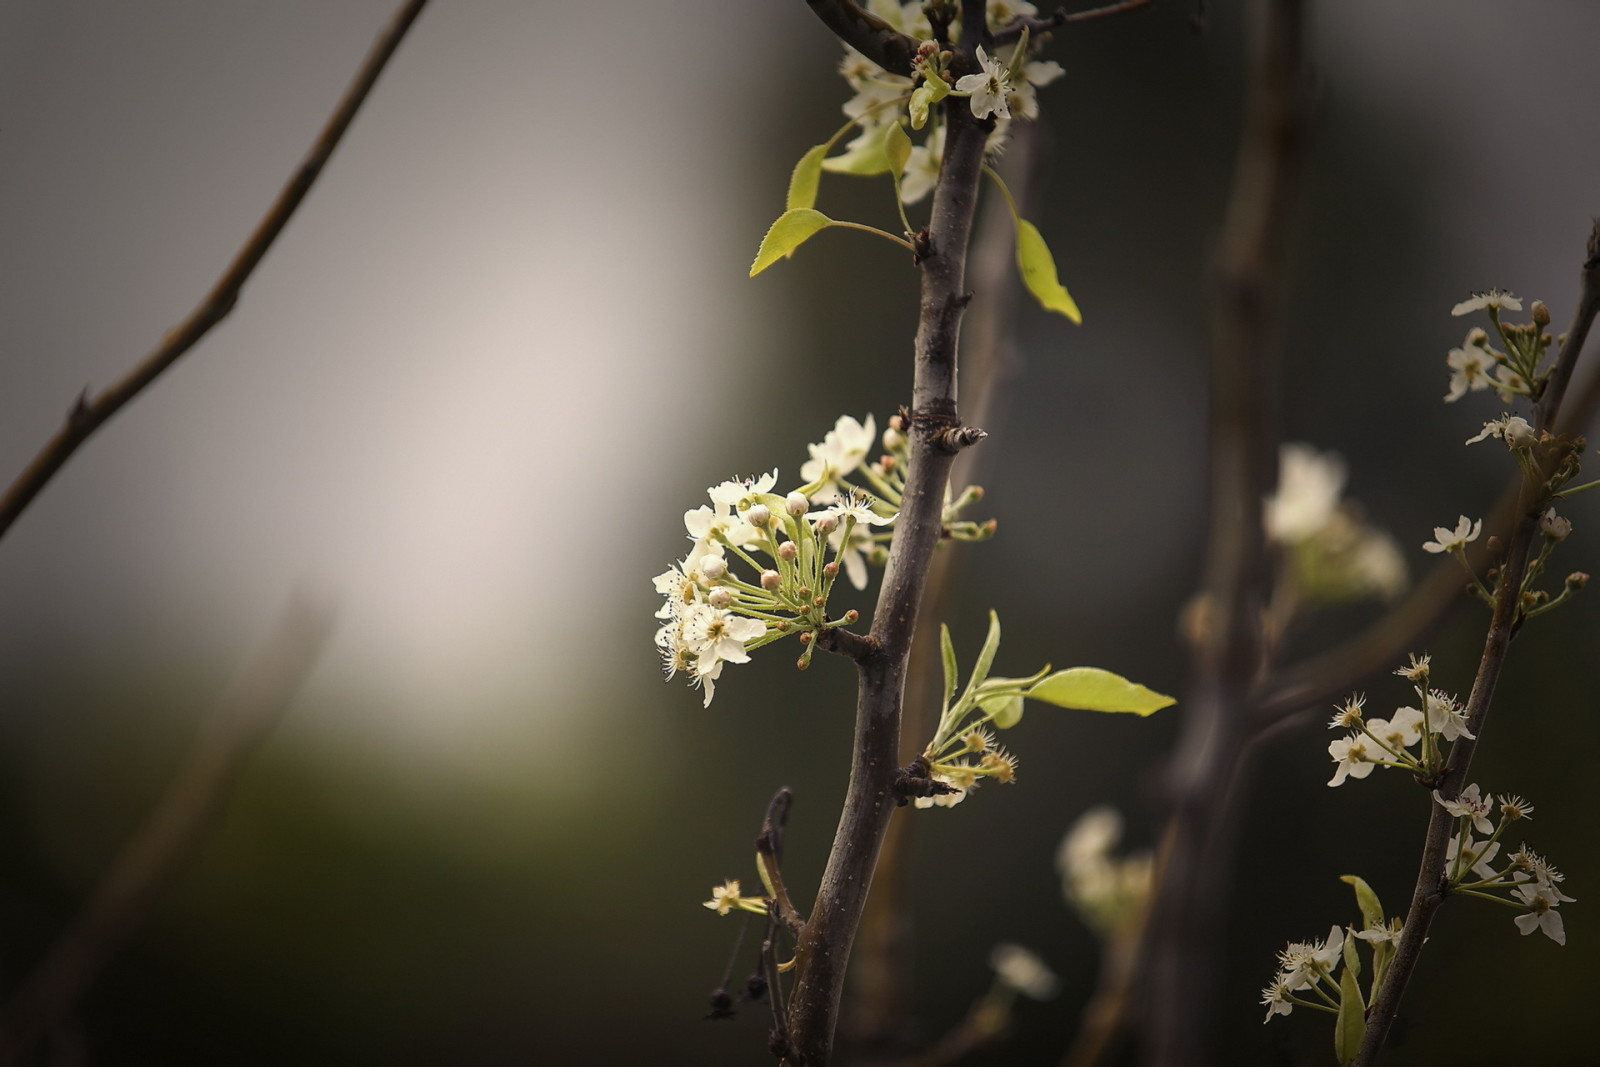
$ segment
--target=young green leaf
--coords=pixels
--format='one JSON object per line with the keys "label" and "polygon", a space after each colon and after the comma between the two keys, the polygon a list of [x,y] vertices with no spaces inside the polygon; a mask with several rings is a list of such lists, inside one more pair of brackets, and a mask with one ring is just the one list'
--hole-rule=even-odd
{"label": "young green leaf", "polygon": [[817,199],[822,165],[829,146],[822,144],[811,148],[802,156],[792,172],[787,194],[786,211],[813,208]]}
{"label": "young green leaf", "polygon": [[1366,929],[1375,929],[1384,925],[1385,915],[1379,898],[1369,885],[1360,876],[1346,875],[1339,879],[1352,886],[1361,911]]}
{"label": "young green leaf", "polygon": [[927,123],[931,105],[940,101],[951,92],[951,85],[939,77],[930,73],[925,75],[924,83],[913,92],[908,108],[913,129],[922,129]]}
{"label": "young green leaf", "polygon": [[1020,695],[1012,694],[979,701],[979,707],[992,716],[991,721],[997,729],[1008,729],[1016,725],[1022,719],[1024,708],[1024,698]]}
{"label": "young green leaf", "polygon": [[911,152],[912,143],[898,121],[887,123],[883,141],[884,154],[892,174],[897,178],[902,175]]}
{"label": "young green leaf", "polygon": [[1360,960],[1357,950],[1358,938],[1351,936],[1346,936],[1343,942],[1342,951],[1343,960],[1347,973],[1351,974],[1358,978],[1361,972]]}
{"label": "young green leaf", "polygon": [[1154,691],[1111,672],[1091,667],[1077,667],[1056,672],[1037,683],[1025,695],[1030,698],[1070,708],[1115,713],[1125,712],[1145,716],[1176,703],[1176,699]]}
{"label": "young green leaf", "polygon": [[1355,975],[1348,967],[1341,973],[1340,986],[1340,1005],[1338,1010],[1334,1038],[1334,1047],[1339,1064],[1343,1067],[1351,1062],[1359,1051],[1364,1034],[1365,1020],[1365,1009]]}
{"label": "young green leaf", "polygon": [[1059,282],[1055,263],[1048,247],[1038,230],[1032,223],[1018,217],[1016,221],[1017,262],[1024,284],[1046,310],[1060,313],[1076,324],[1082,324],[1081,313],[1072,297]]}
{"label": "young green leaf", "polygon": [[890,171],[890,163],[885,153],[883,138],[871,137],[861,144],[840,155],[825,159],[820,166],[826,171],[861,176],[872,176]]}
{"label": "young green leaf", "polygon": [[941,623],[941,655],[943,667],[943,697],[942,710],[948,710],[958,679],[958,666],[948,626]]}
{"label": "young green leaf", "polygon": [[972,696],[987,677],[1000,643],[1001,631],[997,613],[991,609],[989,616],[990,624],[986,639],[973,668],[964,696]]}
{"label": "young green leaf", "polygon": [[781,258],[789,257],[798,246],[821,229],[833,224],[833,220],[819,212],[809,208],[788,210],[774,222],[763,239],[749,274],[752,278]]}

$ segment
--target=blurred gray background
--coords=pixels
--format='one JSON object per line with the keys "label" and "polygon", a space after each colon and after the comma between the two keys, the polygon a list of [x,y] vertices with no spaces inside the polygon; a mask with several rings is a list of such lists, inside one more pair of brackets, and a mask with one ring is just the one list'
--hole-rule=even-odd
{"label": "blurred gray background", "polygon": [[[650,578],[684,552],[679,516],[722,478],[780,466],[787,480],[839,413],[887,415],[906,398],[916,277],[889,243],[830,232],[755,281],[744,276],[795,159],[841,123],[837,46],[801,3],[436,3],[422,15],[315,189],[222,326],[82,450],[0,544],[0,979],[14,985],[69,918],[160,789],[216,695],[299,587],[338,602],[338,632],[202,851],[83,1005],[78,1025],[94,1063],[759,1062],[767,1024],[753,1008],[728,1025],[700,1021],[735,935],[698,904],[724,876],[754,881],[750,843],[773,788],[797,790],[788,868],[803,897],[813,890],[843,789],[854,679],[841,660],[795,677],[786,651],[726,672],[713,708],[656,672]],[[1063,32],[1051,52],[1068,74],[1044,92],[1046,156],[1035,215],[1086,318],[1081,329],[1026,307],[1015,322],[1023,357],[1005,384],[981,458],[999,540],[964,549],[949,619],[960,648],[976,645],[989,607],[1007,622],[1002,672],[1092,662],[1181,693],[1187,668],[1172,620],[1194,589],[1203,520],[1205,344],[1201,267],[1221,210],[1239,122],[1242,24],[1235,4],[1212,4],[1209,32],[1193,35],[1181,4]],[[1459,444],[1501,409],[1488,393],[1444,407],[1445,353],[1465,332],[1447,311],[1471,290],[1499,285],[1570,316],[1583,238],[1600,204],[1600,8],[1583,0],[1317,4],[1317,126],[1291,248],[1282,435],[1346,455],[1354,494],[1422,571],[1431,526],[1485,511],[1507,470],[1497,448]],[[0,19],[0,480],[26,463],[84,387],[102,388],[187,314],[239,246],[310,143],[393,6],[387,2],[65,4],[4,0]],[[1518,640],[1474,777],[1538,805],[1528,840],[1568,871],[1567,948],[1517,934],[1506,911],[1465,901],[1445,909],[1409,1000],[1409,1063],[1581,1062],[1600,969],[1586,898],[1598,878],[1584,788],[1600,741],[1599,614],[1592,591]],[[1064,975],[1061,998],[1022,1009],[1015,1038],[984,1062],[1052,1063],[1070,1036],[1096,967],[1093,938],[1062,905],[1050,860],[1062,831],[1093,802],[1118,803],[1139,845],[1155,833],[1152,783],[1177,722],[1032,713],[1013,737],[1021,783],[918,818],[918,1017],[937,1035],[984,989],[994,941],[1029,943]],[[1353,910],[1339,875],[1359,871],[1398,909],[1408,893],[1427,798],[1384,774],[1332,791],[1321,712],[1266,750],[1250,794],[1228,958],[1216,961],[1227,1063],[1326,1060],[1327,1025],[1298,1015],[1263,1029],[1256,1000],[1283,942],[1318,935]],[[1465,603],[1429,643],[1440,685],[1468,688],[1483,619]],[[823,211],[891,226],[887,186],[827,177]],[[1600,570],[1600,506],[1580,497],[1556,569]],[[1299,636],[1307,653],[1372,618],[1372,606],[1333,613]],[[1372,706],[1406,702],[1394,678],[1366,680]]]}

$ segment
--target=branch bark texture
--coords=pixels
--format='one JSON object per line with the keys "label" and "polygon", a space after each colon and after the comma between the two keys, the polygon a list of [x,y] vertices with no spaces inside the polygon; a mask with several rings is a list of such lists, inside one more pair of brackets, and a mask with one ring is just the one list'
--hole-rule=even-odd
{"label": "branch bark texture", "polygon": [[375,42],[357,74],[309,152],[230,265],[190,316],[170,331],[158,347],[116,382],[92,398],[86,389],[58,430],[0,498],[0,538],[78,448],[97,430],[154,381],[234,309],[244,285],[308,193],[405,34],[425,6],[426,0],[407,0]]}
{"label": "branch bark texture", "polygon": [[[790,1064],[821,1067],[830,1060],[845,971],[882,841],[897,800],[892,787],[897,774],[901,708],[906,666],[929,568],[940,537],[943,497],[954,455],[945,432],[956,425],[956,346],[966,302],[965,265],[987,133],[962,100],[946,102],[947,144],[928,231],[927,254],[922,258],[919,324],[915,342],[909,474],[870,633],[877,650],[858,660],[859,688],[853,759],[846,799],[814,908],[799,940],[789,1016]],[[962,60],[972,65],[972,47],[982,39],[985,4],[967,4]]]}

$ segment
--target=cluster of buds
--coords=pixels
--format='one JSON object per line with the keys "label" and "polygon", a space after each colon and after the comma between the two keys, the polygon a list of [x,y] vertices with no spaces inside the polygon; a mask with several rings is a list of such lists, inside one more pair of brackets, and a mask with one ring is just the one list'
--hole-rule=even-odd
{"label": "cluster of buds", "polygon": [[1551,320],[1549,309],[1541,301],[1534,301],[1530,307],[1531,321],[1525,325],[1501,322],[1500,311],[1522,311],[1520,298],[1499,290],[1488,290],[1454,306],[1451,315],[1460,316],[1481,310],[1487,312],[1502,349],[1496,347],[1488,332],[1473,326],[1460,348],[1452,349],[1447,356],[1447,364],[1452,372],[1445,400],[1452,403],[1468,392],[1494,388],[1504,403],[1514,396],[1540,397],[1549,373],[1542,365],[1554,338],[1546,330]]}
{"label": "cluster of buds", "polygon": [[1519,910],[1514,923],[1525,936],[1538,930],[1562,946],[1566,939],[1558,904],[1575,901],[1558,888],[1566,876],[1525,845],[1504,858],[1505,867],[1496,870],[1502,836],[1512,823],[1531,819],[1533,806],[1519,796],[1499,795],[1499,819],[1491,820],[1497,798],[1480,796],[1479,786],[1472,783],[1451,800],[1434,790],[1433,799],[1458,821],[1447,851],[1447,887],[1449,892],[1489,899]]}
{"label": "cluster of buds", "polygon": [[[1387,719],[1366,717],[1364,713],[1365,696],[1355,694],[1337,708],[1328,728],[1350,730],[1346,737],[1329,743],[1328,752],[1337,765],[1329,786],[1339,786],[1348,778],[1366,778],[1376,766],[1402,767],[1421,780],[1431,782],[1443,766],[1442,742],[1476,736],[1469,731],[1464,707],[1445,691],[1429,688],[1430,657],[1412,655],[1408,664],[1394,672],[1412,682],[1420,707],[1400,707]],[[1421,742],[1417,754],[1410,750]]]}
{"label": "cluster of buds", "polygon": [[[843,153],[824,162],[825,169],[839,173],[872,174],[884,171],[883,148],[887,126],[909,120],[912,130],[928,130],[923,143],[913,146],[899,187],[902,204],[921,201],[937,182],[943,152],[944,126],[934,105],[948,96],[966,98],[976,118],[994,117],[995,125],[987,146],[992,154],[1002,150],[1012,119],[1033,119],[1038,115],[1037,90],[1065,73],[1057,62],[1029,60],[1029,39],[1025,30],[1004,61],[977,49],[980,72],[954,79],[949,70],[952,53],[945,45],[960,40],[960,23],[952,4],[900,3],[895,0],[871,0],[863,6],[892,28],[921,42],[914,58],[911,78],[886,71],[848,46],[839,70],[854,94],[842,109],[860,131]],[[1037,16],[1034,4],[1002,0],[987,4],[986,13],[990,32],[1001,31],[1021,18]]]}
{"label": "cluster of buds", "polygon": [[750,479],[726,481],[707,490],[712,504],[686,512],[684,522],[693,547],[688,556],[654,579],[655,588],[666,600],[656,614],[664,622],[654,637],[668,679],[681,670],[704,689],[707,707],[724,664],[748,662],[751,650],[793,634],[805,647],[797,664],[808,666],[820,631],[856,622],[859,613],[851,609],[835,620],[826,612],[829,595],[842,568],[859,588],[867,584],[866,562],[886,553],[871,530],[892,523],[898,507],[844,482],[866,453],[855,436],[839,432],[847,421],[871,436],[871,416],[865,426],[845,418],[821,445],[811,445],[810,483],[783,496],[775,493],[778,471]]}

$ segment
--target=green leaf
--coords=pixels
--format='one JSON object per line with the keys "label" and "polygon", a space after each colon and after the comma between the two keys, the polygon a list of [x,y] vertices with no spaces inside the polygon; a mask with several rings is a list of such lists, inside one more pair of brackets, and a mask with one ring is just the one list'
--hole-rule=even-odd
{"label": "green leaf", "polygon": [[942,710],[948,710],[958,679],[958,666],[948,626],[941,623],[941,653],[943,668],[943,699]]}
{"label": "green leaf", "polygon": [[1008,729],[1016,725],[1022,719],[1024,708],[1024,698],[1016,693],[980,701],[979,706],[984,712],[990,715],[993,725],[1000,729]]}
{"label": "green leaf", "polygon": [[789,257],[799,245],[823,228],[833,224],[833,220],[813,209],[804,208],[787,211],[774,222],[763,239],[749,274],[752,278],[781,258]]}
{"label": "green leaf", "polygon": [[884,140],[880,137],[857,138],[858,144],[841,155],[825,159],[820,166],[826,171],[861,176],[872,176],[890,171],[890,164],[884,150]]}
{"label": "green leaf", "polygon": [[1045,310],[1060,313],[1076,324],[1081,324],[1081,313],[1072,297],[1059,282],[1054,260],[1047,245],[1036,227],[1031,223],[1018,217],[1016,223],[1017,263],[1024,283]]}
{"label": "green leaf", "polygon": [[912,148],[911,141],[897,120],[887,124],[883,140],[884,152],[891,172],[896,178],[900,177],[903,173]]}
{"label": "green leaf", "polygon": [[802,156],[792,172],[787,194],[786,211],[814,208],[818,194],[822,164],[828,150],[828,144],[821,144],[811,148]]}
{"label": "green leaf", "polygon": [[1364,929],[1374,929],[1384,925],[1385,915],[1379,898],[1369,885],[1360,876],[1346,875],[1339,879],[1353,887],[1364,921]]}
{"label": "green leaf", "polygon": [[1111,672],[1091,667],[1076,667],[1056,672],[1037,683],[1025,694],[1030,698],[1070,708],[1115,713],[1126,712],[1145,716],[1176,703],[1176,699],[1154,691]]}
{"label": "green leaf", "polygon": [[912,94],[908,109],[913,129],[922,129],[927,123],[931,105],[940,101],[950,93],[952,86],[934,74],[925,74],[924,82]]}
{"label": "green leaf", "polygon": [[1350,1063],[1359,1051],[1364,1034],[1365,1022],[1365,1009],[1355,975],[1348,967],[1342,973],[1340,981],[1340,1001],[1334,1037],[1334,1049],[1341,1067]]}
{"label": "green leaf", "polygon": [[1000,642],[1001,631],[997,613],[991,609],[989,616],[990,623],[986,639],[973,668],[964,696],[974,695],[977,689],[987,678]]}
{"label": "green leaf", "polygon": [[1360,960],[1357,950],[1358,939],[1347,934],[1344,939],[1342,949],[1342,956],[1347,971],[1358,978],[1361,972]]}

